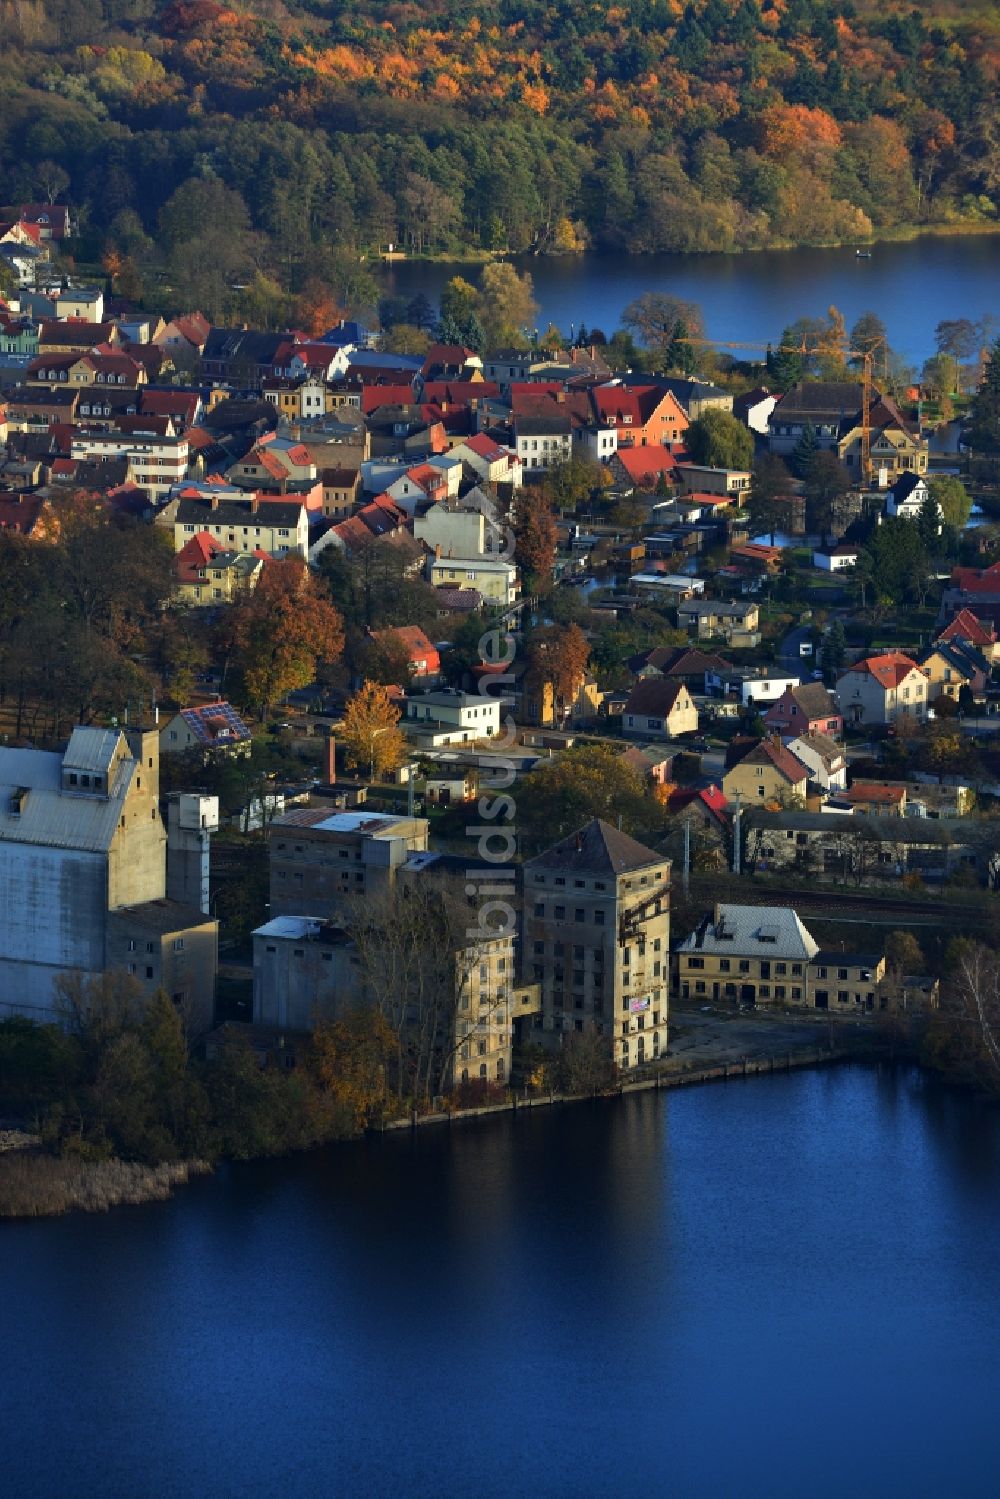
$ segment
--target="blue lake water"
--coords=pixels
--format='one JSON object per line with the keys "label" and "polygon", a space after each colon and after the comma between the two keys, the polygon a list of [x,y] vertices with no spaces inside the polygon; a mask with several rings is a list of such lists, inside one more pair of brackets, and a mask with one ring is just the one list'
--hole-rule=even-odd
{"label": "blue lake water", "polygon": [[1000,1112],[907,1072],[841,1067],[432,1129],[278,1162],[229,1167],[164,1203],[103,1215],[7,1225],[0,1232],[0,1473],[9,1499],[226,1499],[230,1496],[413,1496],[417,1499],[650,1495],[834,1499],[897,1495],[996,1499],[1000,1460]]}
{"label": "blue lake water", "polygon": [[[846,316],[848,329],[862,311],[876,310],[887,326],[891,345],[907,360],[919,364],[935,351],[933,333],[939,320],[993,316],[1000,333],[1000,236],[931,236],[873,247],[870,259],[857,258],[853,249],[805,249],[723,256],[693,255],[519,257],[515,264],[532,275],[542,330],[552,321],[565,333],[582,322],[611,336],[627,303],[646,291],[664,291],[701,304],[709,335],[718,340],[777,342],[784,327],[799,316],[824,316],[832,303]],[[411,297],[421,290],[435,302],[445,281],[457,273],[475,282],[477,268],[453,264],[411,261],[395,264],[385,277],[388,292]]]}

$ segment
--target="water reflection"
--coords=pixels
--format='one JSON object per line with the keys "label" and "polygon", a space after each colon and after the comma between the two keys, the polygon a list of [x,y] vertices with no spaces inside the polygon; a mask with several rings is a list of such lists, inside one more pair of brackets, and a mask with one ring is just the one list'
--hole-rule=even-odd
{"label": "water reflection", "polygon": [[229,1167],[162,1206],[8,1228],[0,1237],[0,1343],[16,1376],[4,1384],[5,1490],[19,1498],[253,1495],[577,1496],[633,1493],[684,1495],[993,1495],[996,1485],[1000,1273],[990,1249],[1000,1231],[1000,1114],[905,1070],[845,1067],[559,1109],[381,1138],[284,1162]]}

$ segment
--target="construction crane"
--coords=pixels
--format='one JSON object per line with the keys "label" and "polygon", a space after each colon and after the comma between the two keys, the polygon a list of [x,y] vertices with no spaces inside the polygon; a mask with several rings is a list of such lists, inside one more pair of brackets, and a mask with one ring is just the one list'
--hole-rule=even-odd
{"label": "construction crane", "polygon": [[833,340],[828,343],[818,343],[810,346],[803,340],[801,344],[773,346],[770,342],[737,342],[683,336],[675,340],[697,346],[715,348],[764,350],[768,352],[787,352],[801,356],[820,355],[841,355],[845,360],[856,359],[861,361],[862,377],[861,469],[866,482],[870,482],[872,475],[871,448],[871,419],[874,357],[876,349],[885,340],[879,339],[867,350],[844,348]]}

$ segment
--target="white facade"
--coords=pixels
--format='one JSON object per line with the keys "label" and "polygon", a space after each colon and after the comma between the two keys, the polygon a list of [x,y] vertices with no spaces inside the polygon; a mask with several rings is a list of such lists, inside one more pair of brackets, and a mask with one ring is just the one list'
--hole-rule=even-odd
{"label": "white facade", "polygon": [[459,692],[439,691],[406,698],[405,714],[399,725],[405,732],[435,746],[457,743],[468,743],[497,736],[501,728],[501,705],[498,699]]}
{"label": "white facade", "polygon": [[846,570],[856,565],[859,554],[858,548],[846,547],[837,547],[828,552],[818,550],[813,552],[813,567],[833,573]]}
{"label": "white facade", "polygon": [[71,455],[72,459],[102,461],[122,457],[127,458],[131,475],[135,483],[146,490],[157,500],[165,498],[171,488],[183,481],[187,473],[189,461],[189,444],[186,436],[172,437],[141,433],[95,432],[80,432],[71,440]]}

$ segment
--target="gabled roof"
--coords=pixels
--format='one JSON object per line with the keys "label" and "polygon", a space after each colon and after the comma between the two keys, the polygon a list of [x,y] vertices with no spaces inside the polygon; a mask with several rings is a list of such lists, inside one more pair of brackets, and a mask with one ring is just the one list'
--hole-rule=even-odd
{"label": "gabled roof", "polygon": [[844,750],[837,742],[828,736],[819,732],[814,731],[798,735],[788,746],[796,754],[795,746],[800,745],[818,755],[823,761],[828,771],[839,763],[846,763]]}
{"label": "gabled roof", "polygon": [[797,785],[809,779],[809,771],[797,757],[777,739],[763,739],[741,756],[732,768],[747,766],[771,767],[792,785]]}
{"label": "gabled roof", "polygon": [[871,675],[884,689],[895,689],[912,672],[919,672],[919,667],[913,659],[901,652],[888,652],[880,655],[875,655],[854,663],[838,680],[843,680],[845,676],[855,673]]}
{"label": "gabled roof", "polygon": [[[840,712],[834,699],[825,686],[819,682],[811,682],[788,688],[782,697],[791,697],[802,715],[808,720],[840,717]],[[769,713],[780,706],[781,698],[769,709]]]}
{"label": "gabled roof", "polygon": [[742,956],[756,955],[807,961],[818,952],[818,945],[803,924],[794,909],[787,907],[742,905],[719,903],[714,914],[707,914],[698,926],[679,946],[681,952],[700,951],[723,955],[734,954]]}
{"label": "gabled roof", "polygon": [[671,475],[676,466],[676,455],[666,448],[658,445],[651,445],[646,447],[619,449],[614,456],[632,480],[637,483],[655,479],[661,474]]}
{"label": "gabled roof", "polygon": [[527,862],[527,868],[564,870],[576,873],[619,875],[668,862],[663,857],[601,819],[595,818],[583,828]]}
{"label": "gabled roof", "polygon": [[644,679],[636,683],[629,696],[624,709],[626,714],[644,714],[666,718],[673,710],[682,694],[688,696],[686,688],[682,682],[664,677]]}
{"label": "gabled roof", "polygon": [[937,636],[937,641],[964,640],[977,647],[992,646],[996,640],[995,625],[981,621],[968,609],[961,609],[952,620]]}

